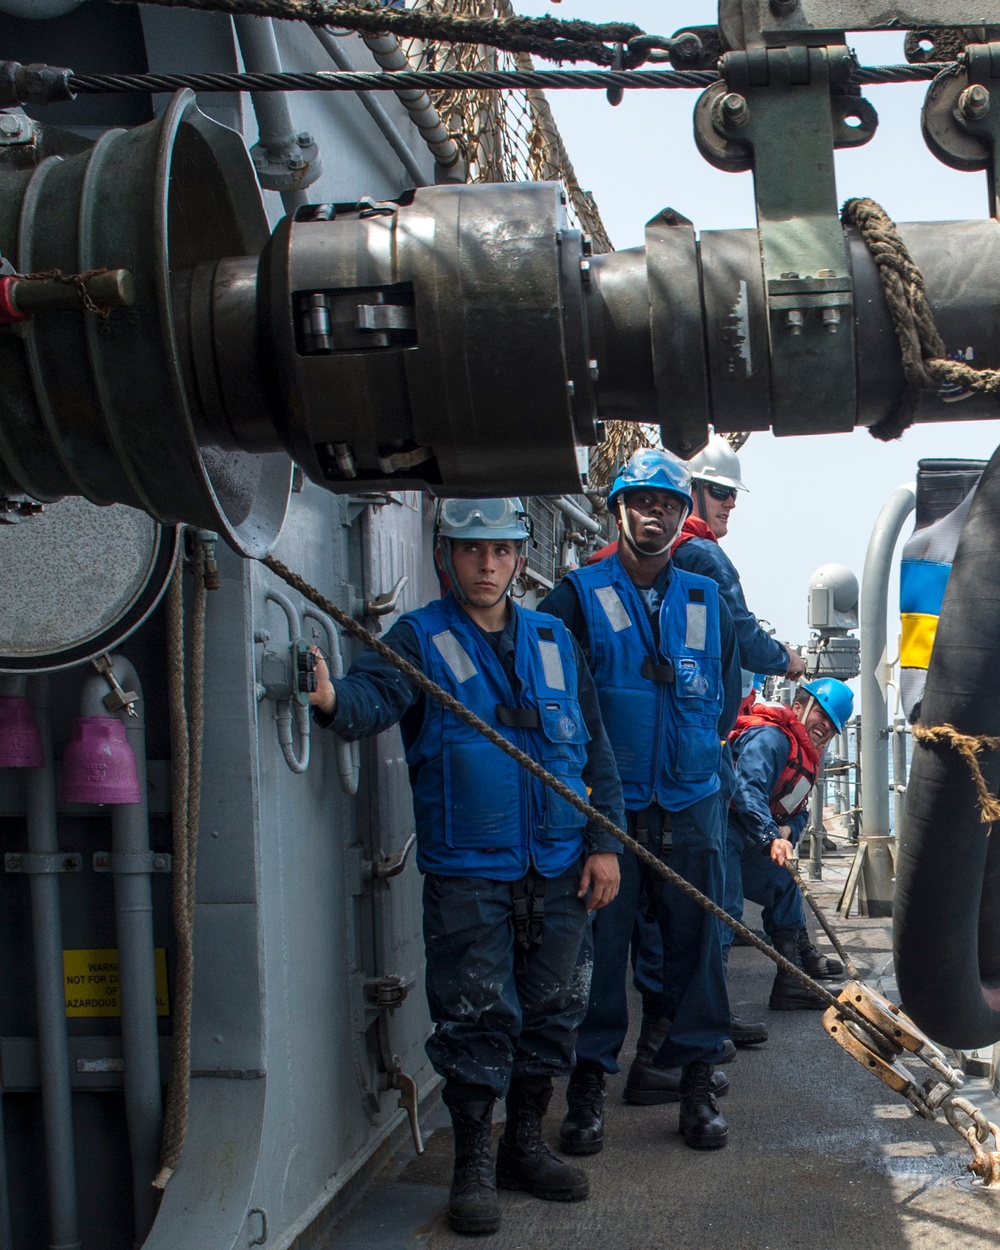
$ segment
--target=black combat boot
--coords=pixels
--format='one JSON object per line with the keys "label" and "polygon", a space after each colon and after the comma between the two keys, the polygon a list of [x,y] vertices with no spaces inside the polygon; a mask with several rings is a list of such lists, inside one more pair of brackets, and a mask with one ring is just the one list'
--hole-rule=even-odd
{"label": "black combat boot", "polygon": [[601,1066],[579,1061],[570,1078],[566,1093],[568,1111],[560,1128],[559,1145],[564,1152],[573,1155],[586,1155],[598,1153],[603,1149],[604,1121],[605,1074]]}
{"label": "black combat boot", "polygon": [[679,1128],[687,1145],[693,1149],[712,1150],[726,1147],[728,1140],[728,1124],[720,1112],[712,1088],[713,1068],[711,1064],[697,1062],[686,1065],[683,1069],[680,1089],[681,1097]]}
{"label": "black combat boot", "polygon": [[[682,1071],[680,1067],[668,1068],[657,1065],[654,1060],[669,1031],[671,1021],[668,1016],[644,1015],[633,1062],[630,1066],[622,1099],[632,1105],[657,1105],[679,1101]],[[725,1096],[729,1088],[729,1080],[722,1072],[715,1072],[713,1079],[715,1097]],[[735,1055],[735,1045],[726,1039],[726,1053],[720,1062],[729,1062]]]}
{"label": "black combat boot", "polygon": [[[826,1010],[826,1002],[791,975],[778,968],[773,983],[769,1003],[770,1010]],[[776,929],[772,935],[774,947],[785,959],[801,968],[798,948],[799,929]]]}
{"label": "black combat boot", "polygon": [[451,1114],[455,1143],[455,1159],[453,1181],[449,1197],[448,1215],[450,1228],[458,1233],[487,1234],[496,1232],[500,1227],[501,1213],[496,1191],[495,1169],[492,1155],[491,1140],[492,1115],[494,1100],[488,1088],[447,1083],[442,1097]]}
{"label": "black combat boot", "polygon": [[801,965],[808,974],[815,979],[822,980],[835,980],[843,977],[844,967],[840,961],[825,957],[810,940],[807,927],[799,930],[798,947]]}
{"label": "black combat boot", "polygon": [[745,1047],[764,1044],[768,1039],[768,1031],[766,1025],[762,1022],[754,1022],[732,1015],[730,1037],[736,1047]]}
{"label": "black combat boot", "polygon": [[548,1077],[532,1077],[513,1080],[506,1100],[507,1124],[499,1143],[496,1178],[498,1187],[530,1192],[533,1196],[550,1201],[579,1201],[588,1197],[589,1183],[585,1173],[564,1163],[551,1154],[542,1140],[541,1125],[552,1094],[552,1080]]}

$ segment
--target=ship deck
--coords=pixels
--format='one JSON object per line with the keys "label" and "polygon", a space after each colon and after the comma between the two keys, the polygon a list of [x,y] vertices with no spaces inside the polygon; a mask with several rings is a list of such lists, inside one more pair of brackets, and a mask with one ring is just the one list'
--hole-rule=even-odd
{"label": "ship deck", "polygon": [[[730,1068],[731,1092],[721,1103],[730,1125],[730,1145],[724,1150],[706,1153],[689,1150],[677,1133],[677,1106],[635,1107],[622,1103],[624,1073],[609,1080],[604,1152],[575,1161],[587,1171],[592,1186],[589,1201],[575,1204],[546,1203],[523,1194],[502,1192],[503,1225],[499,1233],[477,1241],[492,1250],[651,1250],[666,1246],[706,1250],[791,1250],[794,1246],[851,1250],[883,1245],[916,1250],[993,1250],[1000,1228],[1000,1187],[986,1190],[966,1172],[971,1150],[945,1122],[924,1122],[906,1102],[867,1072],[823,1032],[819,1012],[769,1012],[765,1006],[774,969],[756,949],[734,947],[730,969],[731,1000],[738,1015],[766,1019],[771,1036],[766,1046],[741,1050]],[[440,1106],[425,1120],[426,1153],[414,1158],[411,1145],[400,1151],[323,1245],[332,1250],[457,1250],[478,1240],[450,1232],[445,1216],[453,1138]],[[823,881],[810,884],[866,980],[890,994],[891,921],[871,918],[836,919],[836,904],[851,862],[850,847],[825,859]],[[994,1121],[1000,1120],[1000,1105],[985,1079],[968,1077],[963,1093]],[[548,1143],[555,1150],[564,1101],[559,1087],[545,1124]],[[634,1028],[623,1053],[623,1068],[632,1054]],[[917,1063],[910,1065],[921,1082],[929,1072]],[[823,934],[818,935],[820,948],[833,953]]]}

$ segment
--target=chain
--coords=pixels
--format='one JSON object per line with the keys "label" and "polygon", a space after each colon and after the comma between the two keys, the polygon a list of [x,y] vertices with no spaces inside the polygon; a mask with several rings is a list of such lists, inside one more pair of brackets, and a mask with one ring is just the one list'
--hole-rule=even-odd
{"label": "chain", "polygon": [[53,280],[75,287],[84,309],[102,318],[108,318],[111,308],[96,304],[86,289],[86,282],[94,277],[110,272],[107,266],[73,274],[64,274],[62,270],[57,268],[49,270],[15,275],[19,281],[44,280]]}
{"label": "chain", "polygon": [[[501,18],[476,17],[425,10],[380,7],[372,3],[342,3],[335,0],[141,0],[163,7],[301,21],[314,26],[334,26],[370,35],[390,33],[404,38],[490,46],[512,52],[533,53],[557,62],[587,61],[612,66],[624,46],[625,54],[619,63],[627,67],[645,61],[654,47],[669,48],[669,40],[647,35],[637,26],[628,22],[593,23],[575,19],[535,18],[518,15]],[[136,3],[140,0],[112,0],[116,3]]]}
{"label": "chain", "polygon": [[[963,1097],[953,1096],[944,1103],[943,1109],[948,1123],[967,1143],[973,1152],[974,1159],[966,1165],[967,1170],[982,1179],[987,1187],[1000,1183],[1000,1149],[988,1151],[983,1148],[991,1137],[1000,1148],[1000,1131],[997,1125],[989,1121],[983,1112]],[[959,1120],[959,1114],[966,1116],[971,1123],[964,1125]]]}

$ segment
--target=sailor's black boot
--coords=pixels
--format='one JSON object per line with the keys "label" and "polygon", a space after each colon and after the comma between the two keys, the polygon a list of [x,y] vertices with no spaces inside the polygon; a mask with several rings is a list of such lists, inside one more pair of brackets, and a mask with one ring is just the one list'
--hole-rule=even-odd
{"label": "sailor's black boot", "polygon": [[765,1023],[751,1021],[732,1015],[731,1018],[730,1037],[736,1047],[745,1047],[764,1044],[768,1039],[768,1031]]}
{"label": "sailor's black boot", "polygon": [[[773,983],[769,1003],[770,1010],[825,1010],[827,1005],[817,994],[802,984],[790,974],[778,968]],[[801,968],[798,948],[799,929],[776,929],[772,935],[774,947],[785,959]]]}
{"label": "sailor's black boot", "polygon": [[579,1061],[570,1077],[566,1093],[568,1111],[560,1127],[559,1146],[565,1153],[573,1155],[586,1155],[598,1153],[603,1148],[604,1120],[605,1075],[601,1066]]}
{"label": "sailor's black boot", "polygon": [[822,980],[835,980],[843,977],[844,967],[840,961],[825,957],[810,940],[807,927],[799,930],[798,947],[801,965],[808,974],[815,979]]}
{"label": "sailor's black boot", "polygon": [[681,1099],[679,1129],[689,1147],[701,1150],[712,1150],[726,1147],[728,1140],[728,1124],[720,1112],[712,1088],[713,1068],[711,1064],[697,1062],[686,1065],[683,1069],[680,1089]]}
{"label": "sailor's black boot", "polygon": [[[644,1015],[636,1049],[636,1054],[628,1073],[622,1100],[633,1105],[659,1105],[680,1100],[681,1067],[668,1068],[657,1065],[654,1060],[670,1028],[670,1019],[665,1016]],[[729,1091],[729,1081],[723,1072],[715,1072],[713,1079],[715,1097],[721,1097]],[[721,1062],[728,1062],[735,1054],[733,1043],[727,1040],[727,1052]]]}
{"label": "sailor's black boot", "polygon": [[552,1080],[546,1076],[513,1080],[506,1101],[507,1123],[498,1148],[496,1180],[499,1187],[530,1192],[533,1196],[549,1201],[578,1201],[588,1197],[589,1183],[585,1173],[564,1163],[551,1154],[542,1140],[541,1125],[552,1094]]}
{"label": "sailor's black boot", "polygon": [[494,1100],[488,1088],[447,1083],[442,1097],[450,1112],[454,1131],[455,1157],[453,1180],[449,1197],[448,1217],[450,1228],[458,1233],[487,1234],[496,1232],[500,1227],[501,1213],[496,1191],[495,1170],[491,1145],[492,1115]]}

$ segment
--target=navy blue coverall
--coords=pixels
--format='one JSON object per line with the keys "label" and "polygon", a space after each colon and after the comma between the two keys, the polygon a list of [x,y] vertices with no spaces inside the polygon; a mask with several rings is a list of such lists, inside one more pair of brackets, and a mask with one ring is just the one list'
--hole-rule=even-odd
{"label": "navy blue coverall", "polygon": [[[584,900],[577,898],[582,858],[557,876],[544,879],[543,916],[539,939],[520,960],[516,957],[511,880],[425,871],[424,890],[424,927],[427,999],[435,1029],[425,1048],[435,1070],[449,1082],[489,1088],[493,1097],[505,1098],[511,1079],[559,1075],[572,1068],[575,1031],[586,1010],[592,960],[591,927]],[[369,651],[360,653],[347,676],[334,682],[338,703],[333,718],[317,713],[317,721],[349,740],[376,734],[399,722],[405,744],[416,741],[427,711],[428,699],[385,659]],[[593,806],[621,827],[624,816],[616,766],[604,728],[591,675],[576,644],[577,701],[590,737],[583,773]],[[476,635],[497,657],[516,696],[518,680],[513,666],[519,611],[512,605],[505,630],[495,635],[472,626]],[[417,667],[422,667],[421,646],[413,627],[404,619],[387,632],[384,642]],[[585,854],[621,851],[620,843],[590,823],[583,831]]]}
{"label": "navy blue coverall", "polygon": [[[716,922],[707,925],[704,911],[667,884],[661,896],[669,902],[659,908],[658,922],[672,921],[671,930],[688,936],[672,942],[664,978],[661,957],[656,960],[655,977],[635,982],[652,1014],[675,1013],[677,1002],[666,1002],[664,986],[686,986],[684,1014],[691,1027],[668,1038],[655,1060],[668,1068],[698,1061],[718,1062],[729,1025],[729,1006]],[[619,1071],[617,1059],[627,1031],[626,972],[644,872],[635,857],[627,853],[621,860],[621,885],[617,898],[594,917],[595,952],[590,1002],[577,1039],[577,1061],[596,1065],[613,1074]],[[720,794],[713,793],[672,816],[670,867],[720,903],[723,889],[725,822]],[[719,609],[725,702],[718,723],[719,738],[725,739],[738,714],[741,684],[737,643],[732,619],[720,596]],[[591,645],[586,620],[573,584],[564,580],[538,607],[562,619],[590,661]],[[633,836],[644,831],[649,849],[659,853],[663,813],[655,806],[640,812],[627,810],[628,832]],[[657,638],[659,607],[673,574],[669,562],[660,572],[652,587],[641,591]],[[661,893],[651,885],[650,895]]]}
{"label": "navy blue coverall", "polygon": [[[782,835],[769,807],[769,800],[785,767],[791,749],[788,737],[777,726],[753,726],[737,737],[733,750],[735,761],[735,786],[728,817],[725,910],[737,919],[742,919],[744,897],[763,906],[763,925],[768,932],[778,929],[799,929],[805,925],[801,894],[790,873],[770,860],[770,844]],[[808,818],[807,808],[784,822],[790,833],[789,840],[796,845]],[[733,930],[723,925],[723,942],[727,955],[733,940]]]}

